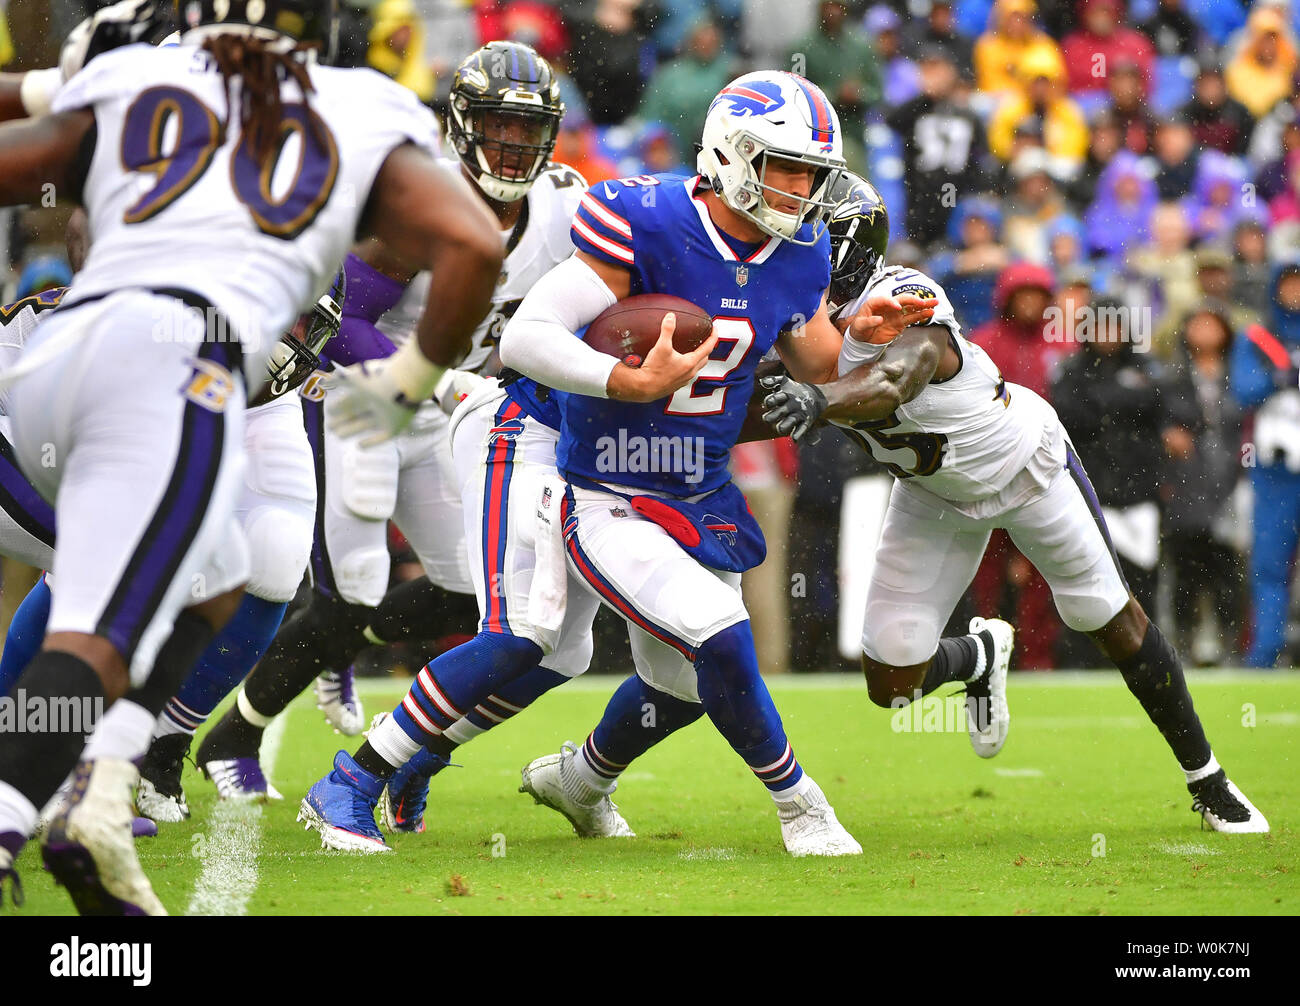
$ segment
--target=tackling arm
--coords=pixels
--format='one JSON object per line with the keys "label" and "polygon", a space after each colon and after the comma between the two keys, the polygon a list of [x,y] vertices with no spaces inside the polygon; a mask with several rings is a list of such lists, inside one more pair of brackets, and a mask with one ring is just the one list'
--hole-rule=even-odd
{"label": "tackling arm", "polygon": [[38,202],[49,190],[46,186],[53,185],[56,193],[78,198],[81,181],[80,168],[83,161],[82,145],[92,137],[94,114],[84,108],[0,126],[0,205],[9,206]]}

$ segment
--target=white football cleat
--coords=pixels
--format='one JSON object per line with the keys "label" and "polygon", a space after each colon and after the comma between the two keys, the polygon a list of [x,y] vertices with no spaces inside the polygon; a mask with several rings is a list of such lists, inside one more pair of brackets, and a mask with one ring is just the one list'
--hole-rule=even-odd
{"label": "white football cleat", "polygon": [[314,684],[318,707],[337,732],[349,736],[354,736],[361,733],[365,725],[363,704],[355,692],[353,670],[349,667],[341,672],[327,671],[316,678]]}
{"label": "white football cleat", "polygon": [[1201,813],[1203,825],[1214,831],[1233,834],[1266,833],[1270,830],[1268,822],[1262,814],[1226,776],[1224,770],[1220,769],[1212,775],[1188,786],[1194,797],[1191,810]]}
{"label": "white football cleat", "polygon": [[216,787],[219,798],[240,801],[253,801],[284,800],[283,796],[266,778],[256,757],[208,761],[200,766],[203,773]]}
{"label": "white football cleat", "polygon": [[573,762],[578,753],[577,745],[567,740],[562,746],[561,752],[536,759],[522,769],[520,792],[532,795],[536,803],[555,809],[568,819],[579,837],[635,837],[635,834],[607,795],[594,790],[577,776]]}
{"label": "white football cleat", "polygon": [[136,796],[136,806],[140,815],[158,823],[181,823],[191,815],[183,791],[176,795],[169,795],[160,791],[147,779],[141,778]]}
{"label": "white football cleat", "polygon": [[969,634],[976,635],[982,631],[988,631],[995,642],[992,664],[978,680],[966,684],[968,728],[972,747],[980,758],[991,758],[1000,752],[1008,735],[1010,719],[1006,690],[1009,665],[1014,645],[1015,629],[1005,620],[974,617],[969,624]]}
{"label": "white football cleat", "polygon": [[135,765],[128,761],[108,758],[78,763],[67,800],[50,822],[42,840],[42,853],[46,867],[68,891],[81,915],[167,915],[139,864],[132,832],[134,791],[139,777]]}
{"label": "white football cleat", "polygon": [[801,795],[789,800],[776,802],[783,842],[787,851],[795,857],[814,856],[837,856],[860,855],[863,851],[861,846],[838,821],[822,790],[810,777],[806,777],[809,783],[808,789]]}

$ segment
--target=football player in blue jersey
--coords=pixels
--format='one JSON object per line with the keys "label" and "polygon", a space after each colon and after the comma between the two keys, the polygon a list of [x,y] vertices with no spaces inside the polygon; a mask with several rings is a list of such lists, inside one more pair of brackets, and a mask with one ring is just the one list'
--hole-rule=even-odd
{"label": "football player in blue jersey", "polygon": [[[758,670],[748,619],[738,591],[740,573],[763,559],[762,535],[725,469],[753,390],[755,365],[774,345],[793,374],[814,382],[834,376],[842,339],[824,308],[831,263],[824,225],[828,187],[843,167],[838,119],[817,87],[792,74],[770,71],[741,76],[716,97],[706,119],[698,176],[643,176],[593,186],[584,197],[572,227],[576,253],[535,284],[501,338],[502,362],[523,377],[509,382],[486,432],[486,508],[530,506],[540,515],[553,504],[563,516],[546,522],[557,539],[553,553],[568,560],[568,614],[595,597],[628,619],[638,671],[615,695],[607,720],[650,702],[694,719],[702,708],[774,796],[786,848],[795,855],[845,855],[861,851],[795,757]],[[548,634],[509,557],[508,542],[484,544],[499,566],[479,638],[428,665],[400,707],[351,759],[341,751],[333,773],[317,783],[303,804],[304,817],[338,848],[384,849],[369,813],[388,778],[416,745],[445,758],[450,726],[565,643],[563,623]],[[606,307],[639,292],[682,296],[714,316],[714,333],[694,354],[672,349],[673,318],[665,317],[659,343],[635,369],[573,338]],[[526,767],[523,787],[576,821],[611,793],[620,768],[669,731],[648,730],[618,747],[603,743],[599,728],[581,753],[572,748]],[[532,423],[562,428],[555,459],[568,484],[542,484],[535,498],[517,499],[512,457],[535,452]],[[860,332],[899,331],[929,316],[931,304],[920,298],[874,298],[852,323]],[[547,550],[539,539],[530,581],[547,580]]]}

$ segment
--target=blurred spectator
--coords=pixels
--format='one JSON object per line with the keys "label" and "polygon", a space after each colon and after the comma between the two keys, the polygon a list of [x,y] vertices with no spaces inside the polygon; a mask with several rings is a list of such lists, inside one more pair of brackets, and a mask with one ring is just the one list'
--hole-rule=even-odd
{"label": "blurred spectator", "polygon": [[1297,53],[1294,38],[1286,25],[1282,15],[1276,8],[1260,6],[1251,13],[1247,27],[1247,37],[1241,49],[1227,66],[1224,76],[1228,92],[1256,118],[1264,116],[1279,102],[1294,94],[1293,77],[1297,67]]}
{"label": "blurred spectator", "polygon": [[1197,281],[1196,259],[1190,248],[1191,233],[1184,207],[1172,202],[1158,204],[1152,212],[1150,222],[1151,240],[1134,249],[1128,257],[1128,264],[1136,276],[1148,284],[1147,295],[1149,302],[1159,311],[1154,325],[1158,333],[1167,322],[1168,342],[1154,346],[1156,352],[1163,356],[1171,356],[1175,328],[1194,305],[1203,299]]}
{"label": "blurred spectator", "polygon": [[[1177,648],[1201,665],[1220,664],[1232,656],[1239,637],[1243,579],[1242,559],[1231,543],[1230,533],[1237,519],[1233,506],[1233,492],[1241,475],[1240,454],[1242,410],[1229,391],[1229,355],[1234,336],[1226,304],[1206,300],[1187,314],[1180,325],[1172,368],[1173,378],[1166,394],[1179,397],[1192,419],[1188,439],[1176,433],[1166,435],[1169,457],[1162,496],[1164,503],[1163,547],[1171,583]],[[1209,602],[1211,618],[1203,625],[1202,601]]]}
{"label": "blurred spectator", "polygon": [[1202,297],[1226,302],[1229,306],[1234,331],[1242,331],[1250,325],[1261,321],[1261,316],[1252,312],[1242,301],[1236,288],[1235,264],[1232,254],[1224,245],[1206,244],[1197,248],[1195,255],[1197,274],[1197,281]]}
{"label": "blurred spectator", "polygon": [[698,140],[708,108],[713,99],[735,75],[730,57],[723,49],[723,38],[716,24],[706,16],[700,16],[686,35],[684,52],[680,57],[660,66],[651,79],[639,112],[640,118],[662,122],[673,132],[679,151],[692,149],[690,145]]}
{"label": "blurred spectator", "polygon": [[1283,225],[1294,224],[1300,220],[1300,150],[1292,150],[1287,152],[1281,177],[1284,186],[1279,193],[1270,200],[1268,208],[1271,222],[1280,229]]}
{"label": "blurred spectator", "polygon": [[1096,492],[1108,525],[1111,541],[1130,589],[1145,609],[1153,610],[1160,523],[1160,481],[1167,450],[1186,455],[1195,414],[1178,397],[1161,394],[1168,374],[1151,356],[1136,352],[1143,317],[1112,299],[1100,298],[1091,305],[1092,332],[1077,354],[1064,362],[1050,397]]}
{"label": "blurred spectator", "polygon": [[1111,73],[1126,61],[1136,63],[1141,75],[1141,88],[1143,95],[1150,95],[1154,63],[1154,49],[1149,39],[1124,23],[1124,0],[1082,0],[1080,7],[1082,25],[1063,40],[1061,47],[1071,94],[1105,91]]}
{"label": "blurred spectator", "polygon": [[[1061,343],[1067,354],[1079,345],[1076,330],[1080,309],[1086,310],[1093,300],[1095,291],[1102,288],[1096,281],[1097,271],[1085,266],[1066,267],[1060,272],[1056,296],[1051,308],[1054,318],[1059,319],[1061,330]],[[1049,376],[1049,385],[1056,375],[1054,370]],[[1054,360],[1054,366],[1058,367],[1062,356]]]}
{"label": "blurred spectator", "polygon": [[795,42],[816,28],[819,0],[744,0],[742,7],[741,38],[740,48],[749,58],[754,67],[790,68],[783,63]]}
{"label": "blurred spectator", "polygon": [[1252,640],[1244,662],[1251,667],[1273,667],[1285,646],[1291,580],[1300,532],[1300,391],[1297,387],[1300,358],[1300,264],[1291,263],[1279,268],[1272,288],[1268,332],[1250,327],[1234,344],[1231,362],[1231,391],[1244,408],[1254,410],[1253,457],[1246,457],[1254,494],[1253,541],[1249,569],[1253,623]]}
{"label": "blurred spectator", "polygon": [[989,27],[978,39],[974,47],[975,86],[981,91],[995,93],[1012,93],[1021,90],[1022,79],[1017,69],[1032,56],[1036,66],[1049,62],[1064,69],[1061,52],[1056,42],[1033,23],[1032,19],[1036,6],[1034,0],[998,0],[994,8]]}
{"label": "blurred spectator", "polygon": [[14,299],[22,299],[56,287],[66,286],[71,284],[73,273],[65,258],[59,255],[42,255],[34,258],[25,265],[20,274]]}
{"label": "blurred spectator", "polygon": [[371,10],[370,46],[367,57],[369,65],[411,90],[425,103],[433,99],[435,80],[425,58],[423,26],[417,16],[411,0],[379,0]]}
{"label": "blurred spectator", "polygon": [[1185,9],[1181,0],[1159,0],[1155,11],[1151,17],[1140,25],[1140,29],[1152,42],[1157,55],[1161,57],[1193,56],[1201,46],[1204,33]]}
{"label": "blurred spectator", "polygon": [[1235,270],[1233,292],[1242,305],[1261,317],[1269,312],[1270,284],[1272,269],[1268,257],[1267,235],[1263,224],[1258,219],[1244,219],[1235,226],[1232,235],[1232,254]]}
{"label": "blurred spectator", "polygon": [[1013,257],[1044,265],[1049,259],[1047,228],[1053,220],[1067,211],[1066,203],[1051,175],[1049,157],[1043,149],[1030,147],[1022,151],[1011,165],[1010,174],[1015,187],[1006,205],[1004,232],[1005,241]]}
{"label": "blurred spectator", "polygon": [[670,59],[682,53],[687,46],[687,39],[701,17],[712,21],[727,38],[737,38],[747,0],[658,0],[658,14],[654,22],[653,38],[661,58]]}
{"label": "blurred spectator", "polygon": [[1239,0],[1188,0],[1187,5],[1189,12],[1200,26],[1207,32],[1215,45],[1220,46],[1224,44],[1232,33],[1241,28],[1245,23],[1245,5]]}
{"label": "blurred spectator", "polygon": [[675,135],[663,123],[651,122],[645,124],[636,136],[635,147],[639,161],[637,169],[633,174],[653,174],[666,173],[684,175],[694,175],[695,168],[683,160]]}
{"label": "blurred spectator", "polygon": [[1153,153],[1156,172],[1155,179],[1159,199],[1167,201],[1181,199],[1189,193],[1193,183],[1200,154],[1190,123],[1183,117],[1175,115],[1156,123],[1153,139]]}
{"label": "blurred spectator", "polygon": [[961,199],[949,221],[947,235],[953,249],[932,257],[930,267],[935,278],[944,289],[962,326],[969,332],[985,323],[993,317],[993,292],[997,277],[1010,261],[1009,252],[1001,242],[1001,213],[997,199],[985,196]]}
{"label": "blurred spectator", "polygon": [[372,24],[370,10],[374,5],[373,0],[342,0],[338,7],[338,39],[334,62],[337,66],[351,68],[367,66]]}
{"label": "blurred spectator", "polygon": [[958,91],[957,71],[950,55],[941,46],[930,46],[921,55],[922,95],[887,113],[886,120],[904,142],[904,183],[907,199],[905,232],[920,245],[928,245],[943,235],[956,198],[982,189],[983,173],[980,162],[984,153],[983,125]]}
{"label": "blurred spectator", "polygon": [[597,126],[618,124],[631,115],[639,105],[648,75],[644,57],[649,55],[648,14],[642,0],[593,0],[589,16],[586,4],[572,19],[565,17],[571,39],[571,48],[568,57],[568,70],[583,93],[591,120]]}
{"label": "blurred spectator", "polygon": [[1138,155],[1144,155],[1149,152],[1156,123],[1144,94],[1140,68],[1137,63],[1127,56],[1118,57],[1108,71],[1107,86],[1111,101],[1111,112],[1121,129],[1125,148]]}
{"label": "blurred spectator", "polygon": [[[959,30],[954,16],[952,0],[933,0],[927,16],[923,19],[913,18],[903,30],[902,36],[905,56],[915,56],[927,43],[944,44],[952,53],[958,67],[972,67],[974,63],[974,46],[970,39]],[[868,34],[875,35],[868,24]]]}
{"label": "blurred spectator", "polygon": [[1265,116],[1258,121],[1250,137],[1248,155],[1252,165],[1261,166],[1276,162],[1283,157],[1286,149],[1295,149],[1294,138],[1288,148],[1287,132],[1300,120],[1300,87],[1297,87],[1294,95],[1290,101],[1280,102]]}
{"label": "blurred spectator", "polygon": [[478,36],[483,43],[493,40],[510,40],[529,45],[549,62],[563,57],[568,47],[568,35],[559,10],[544,0],[479,0],[475,12]]}
{"label": "blurred spectator", "polygon": [[999,368],[1006,381],[1024,386],[1047,398],[1052,372],[1057,360],[1074,349],[1070,344],[1051,338],[1048,330],[1055,280],[1050,270],[1038,265],[1019,263],[1007,267],[999,274],[994,291],[993,300],[996,317],[970,333],[971,340],[981,346]]}
{"label": "blurred spectator", "polygon": [[1042,122],[1043,146],[1059,165],[1058,169],[1072,177],[1081,169],[1088,151],[1089,131],[1080,107],[1064,93],[1063,70],[1059,61],[1042,51],[1028,53],[1016,69],[1024,90],[1008,94],[1002,99],[989,125],[989,146],[993,153],[1004,161],[1011,160],[1014,135],[1019,124],[1033,116]]}
{"label": "blurred spectator", "polygon": [[1096,194],[1085,215],[1089,249],[1093,254],[1118,260],[1128,248],[1145,242],[1149,234],[1149,219],[1158,199],[1155,184],[1142,169],[1140,158],[1124,149],[1115,155],[1102,173],[1098,181]]}
{"label": "blurred spectator", "polygon": [[[473,0],[413,0],[416,14],[423,28],[425,58],[428,68],[435,78],[435,89],[445,99],[449,94],[454,71],[467,55],[488,41],[499,39],[515,39],[514,23],[502,24],[498,33],[481,35]],[[520,31],[518,40],[531,45],[535,36],[527,31]]]}
{"label": "blurred spectator", "polygon": [[[1189,221],[1194,239],[1199,242],[1222,242],[1227,240],[1232,230],[1240,220],[1255,218],[1263,214],[1255,204],[1253,186],[1247,190],[1248,176],[1244,163],[1239,159],[1212,150],[1204,153],[1200,159],[1192,194],[1185,201]],[[1247,205],[1247,193],[1251,196]]]}
{"label": "blurred spectator", "polygon": [[1252,127],[1250,114],[1242,104],[1228,94],[1221,72],[1213,65],[1201,67],[1195,80],[1192,99],[1179,111],[1191,122],[1198,146],[1232,154],[1244,153]]}
{"label": "blurred spectator", "polygon": [[882,93],[880,63],[872,43],[860,27],[848,21],[849,7],[847,0],[822,0],[818,8],[818,21],[813,31],[793,44],[786,66],[817,84],[835,105],[845,133],[849,135],[860,133],[867,107],[880,101]]}
{"label": "blurred spectator", "polygon": [[737,444],[732,451],[732,475],[762,530],[767,544],[767,557],[761,565],[746,572],[742,580],[742,589],[752,625],[760,670],[765,674],[787,672],[789,668],[789,605],[791,581],[788,572],[788,546],[791,516],[798,478],[798,453],[790,438]]}
{"label": "blurred spectator", "polygon": [[[1278,148],[1273,156],[1264,161],[1257,174],[1258,190],[1259,199],[1267,203],[1291,190],[1291,178],[1295,173],[1298,165],[1297,158],[1300,153],[1300,119],[1291,119],[1280,131]],[[1281,107],[1290,109],[1289,104]]]}
{"label": "blurred spectator", "polygon": [[864,27],[867,34],[873,40],[882,72],[882,94],[885,105],[895,107],[917,96],[920,91],[920,75],[916,64],[904,54],[902,37],[900,31],[902,20],[896,11],[884,5],[878,5],[869,9],[864,19]]}
{"label": "blurred spectator", "polygon": [[1123,133],[1118,122],[1108,110],[1104,110],[1091,120],[1088,153],[1082,170],[1071,187],[1076,206],[1087,206],[1095,197],[1100,176],[1114,157],[1123,147]]}
{"label": "blurred spectator", "polygon": [[614,162],[600,153],[598,141],[594,127],[584,116],[570,108],[562,120],[553,157],[554,162],[567,164],[580,172],[589,184],[619,177],[620,173]]}
{"label": "blurred spectator", "polygon": [[1086,267],[1086,233],[1082,221],[1073,215],[1062,213],[1048,223],[1045,234],[1047,245],[1049,267],[1059,276]]}

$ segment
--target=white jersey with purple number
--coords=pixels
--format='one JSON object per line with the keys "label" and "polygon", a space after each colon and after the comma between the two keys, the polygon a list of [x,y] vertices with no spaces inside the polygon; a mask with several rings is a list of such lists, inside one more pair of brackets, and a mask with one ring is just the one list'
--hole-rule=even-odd
{"label": "white jersey with purple number", "polygon": [[[930,277],[913,269],[894,266],[877,273],[857,300],[839,311],[840,318],[854,315],[869,296],[913,296],[939,299],[932,322],[948,328],[950,342],[960,361],[957,372],[948,378],[932,380],[918,395],[884,420],[837,424],[897,477],[909,480],[942,498],[960,503],[984,499],[1003,491],[1059,423],[1051,406],[1029,389],[1005,382],[997,366],[982,349],[964,338],[952,306],[942,288]],[[840,376],[879,357],[885,346],[860,343],[846,336],[839,360]]]}
{"label": "white jersey with purple number", "polygon": [[[585,179],[573,168],[559,164],[550,164],[524,197],[519,222],[502,236],[506,246],[506,257],[492,297],[492,309],[473,333],[470,352],[458,369],[477,372],[488,362],[505,326],[533,285],[553,267],[573,254],[574,249],[570,235],[571,222],[587,186]],[[414,332],[428,296],[430,275],[427,271],[418,273],[395,306],[383,315],[376,326],[397,345],[404,343]],[[445,158],[442,163],[450,170],[459,172],[461,163],[453,158]]]}
{"label": "white jersey with purple number", "polygon": [[[192,43],[166,47],[128,46],[99,56],[60,90],[53,111],[93,109],[97,133],[81,200],[87,209],[93,241],[87,261],[68,294],[69,303],[128,288],[180,288],[200,294],[226,316],[246,346],[246,373],[261,375],[264,357],[281,333],[326,290],[353,241],[376,174],[391,151],[408,141],[438,154],[437,122],[409,91],[373,70],[308,66],[313,91],[305,100],[294,80],[281,83],[283,139],[267,172],[255,159],[238,120],[241,83],[233,83],[234,122],[227,105],[226,87],[212,57]],[[158,319],[158,339],[166,339],[165,319]]]}

